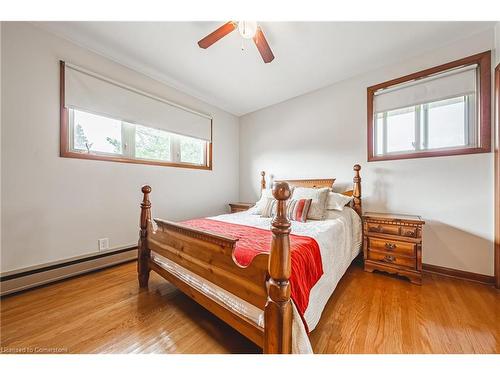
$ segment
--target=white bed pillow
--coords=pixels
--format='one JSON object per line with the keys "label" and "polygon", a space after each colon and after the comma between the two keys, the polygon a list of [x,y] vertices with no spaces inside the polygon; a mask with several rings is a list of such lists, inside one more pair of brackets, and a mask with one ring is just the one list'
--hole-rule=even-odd
{"label": "white bed pillow", "polygon": [[352,196],[348,196],[341,194],[333,192],[329,192],[328,195],[327,199],[326,208],[328,210],[335,210],[342,211],[344,208],[353,198]]}
{"label": "white bed pillow", "polygon": [[251,214],[260,215],[261,215],[269,199],[274,199],[272,192],[272,189],[266,189],[262,190],[260,199],[256,203],[249,211]]}
{"label": "white bed pillow", "polygon": [[343,211],[333,210],[326,210],[324,217],[324,220],[332,220],[337,219],[343,217],[344,214]]}
{"label": "white bed pillow", "polygon": [[326,206],[326,202],[330,188],[312,188],[296,187],[293,191],[291,199],[293,200],[306,199],[312,199],[312,202],[306,219],[322,220],[325,212]]}
{"label": "white bed pillow", "polygon": [[273,198],[267,198],[267,201],[261,213],[261,217],[265,218],[269,218],[273,217],[276,213],[277,209],[277,200]]}

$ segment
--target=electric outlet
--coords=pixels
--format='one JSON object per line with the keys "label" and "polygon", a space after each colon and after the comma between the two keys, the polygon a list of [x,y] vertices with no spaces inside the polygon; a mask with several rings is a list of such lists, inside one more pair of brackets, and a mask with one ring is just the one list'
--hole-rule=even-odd
{"label": "electric outlet", "polygon": [[109,250],[109,239],[107,238],[101,238],[103,239],[98,239],[98,243],[99,251]]}

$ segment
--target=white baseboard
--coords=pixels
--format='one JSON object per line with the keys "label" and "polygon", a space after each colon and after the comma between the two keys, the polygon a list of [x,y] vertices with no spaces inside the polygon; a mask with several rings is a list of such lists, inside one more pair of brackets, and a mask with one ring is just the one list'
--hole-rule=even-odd
{"label": "white baseboard", "polygon": [[51,266],[18,273],[10,273],[6,276],[2,275],[2,279],[0,283],[0,296],[5,296],[10,294],[74,276],[118,264],[137,259],[137,248],[131,248],[122,250],[118,252],[111,252],[98,257],[95,256],[52,265]]}

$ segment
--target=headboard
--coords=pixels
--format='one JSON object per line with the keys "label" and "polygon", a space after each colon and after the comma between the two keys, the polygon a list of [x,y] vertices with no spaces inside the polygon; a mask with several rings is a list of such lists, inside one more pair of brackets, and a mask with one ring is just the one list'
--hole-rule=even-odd
{"label": "headboard", "polygon": [[291,188],[299,187],[314,188],[324,188],[326,187],[332,189],[334,183],[336,179],[334,178],[332,179],[307,179],[285,180],[277,180],[274,182],[287,182]]}
{"label": "headboard", "polygon": [[[353,167],[354,172],[353,185],[353,189],[340,193],[349,196],[354,197],[350,203],[350,207],[354,209],[361,217],[362,213],[361,192],[361,179],[359,171],[361,170],[361,166],[357,164]],[[334,178],[330,178],[328,179],[303,179],[281,180],[276,180],[273,182],[287,182],[291,188],[296,187],[323,188],[325,187],[332,188],[336,179]],[[266,188],[265,172],[263,170],[261,173],[261,188],[264,189]]]}

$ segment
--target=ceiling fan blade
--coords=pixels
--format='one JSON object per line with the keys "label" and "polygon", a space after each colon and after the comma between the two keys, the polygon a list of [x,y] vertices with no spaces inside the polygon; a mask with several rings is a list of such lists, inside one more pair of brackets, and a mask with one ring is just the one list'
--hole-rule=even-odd
{"label": "ceiling fan blade", "polygon": [[229,21],[217,29],[216,30],[199,41],[198,42],[199,47],[205,49],[207,48],[225,36],[233,31],[236,27],[236,23],[232,21]]}
{"label": "ceiling fan blade", "polygon": [[274,56],[267,41],[261,28],[259,26],[254,37],[253,38],[255,44],[265,63],[267,63],[271,62],[274,58]]}

